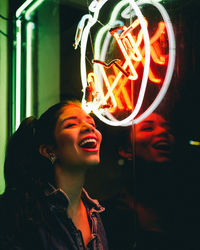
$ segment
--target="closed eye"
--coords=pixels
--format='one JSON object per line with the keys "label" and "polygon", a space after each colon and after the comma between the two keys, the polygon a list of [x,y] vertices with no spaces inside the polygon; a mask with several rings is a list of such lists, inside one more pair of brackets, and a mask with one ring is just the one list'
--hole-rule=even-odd
{"label": "closed eye", "polygon": [[69,128],[73,127],[77,125],[76,123],[70,123],[66,125],[65,124],[65,128]]}
{"label": "closed eye", "polygon": [[[66,125],[65,124],[65,128],[71,128],[76,126],[78,124],[76,123],[70,123]],[[96,125],[93,123],[89,123],[92,127],[96,128]]]}
{"label": "closed eye", "polygon": [[140,130],[143,131],[149,131],[149,132],[154,130],[155,129],[151,126],[147,126],[149,127],[144,127]]}

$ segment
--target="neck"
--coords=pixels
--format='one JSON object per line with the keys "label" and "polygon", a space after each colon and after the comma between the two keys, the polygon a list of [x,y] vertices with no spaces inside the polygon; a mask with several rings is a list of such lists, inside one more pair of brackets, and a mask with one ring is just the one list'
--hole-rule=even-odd
{"label": "neck", "polygon": [[59,166],[55,166],[55,180],[58,188],[60,188],[65,192],[69,199],[69,201],[70,201],[68,210],[72,212],[73,213],[78,210],[80,209],[81,202],[81,198],[82,188],[84,184],[85,176],[85,172],[83,171],[71,172],[73,171],[66,171],[68,170],[62,168]]}
{"label": "neck", "polygon": [[57,186],[63,190],[69,198],[68,215],[70,217],[77,229],[79,229],[82,233],[83,238],[85,246],[85,248],[88,242],[91,237],[91,232],[88,220],[87,212],[82,200],[81,199],[82,188],[84,183],[85,175],[85,171],[83,167],[77,168],[75,168],[80,170],[78,171],[72,171],[64,169],[60,166],[59,165],[55,166],[55,179]]}

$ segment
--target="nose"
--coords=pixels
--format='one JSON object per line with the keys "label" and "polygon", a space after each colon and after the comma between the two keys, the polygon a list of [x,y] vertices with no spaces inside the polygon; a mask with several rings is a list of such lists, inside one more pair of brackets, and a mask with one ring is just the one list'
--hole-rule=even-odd
{"label": "nose", "polygon": [[166,128],[162,126],[158,126],[155,131],[155,134],[159,136],[163,136],[168,137],[169,136],[169,132]]}
{"label": "nose", "polygon": [[94,132],[95,129],[94,126],[87,122],[84,122],[84,120],[81,124],[81,131],[86,132]]}

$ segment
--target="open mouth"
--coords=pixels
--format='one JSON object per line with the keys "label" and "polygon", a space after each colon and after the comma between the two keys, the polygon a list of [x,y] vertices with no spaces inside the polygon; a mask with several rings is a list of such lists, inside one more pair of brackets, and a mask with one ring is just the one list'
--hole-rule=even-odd
{"label": "open mouth", "polygon": [[80,147],[84,149],[95,149],[97,146],[97,140],[94,138],[86,138],[82,140],[79,144]]}
{"label": "open mouth", "polygon": [[170,150],[170,146],[168,142],[166,141],[160,141],[158,142],[154,144],[153,143],[153,148],[155,148],[155,149],[167,152],[171,151]]}

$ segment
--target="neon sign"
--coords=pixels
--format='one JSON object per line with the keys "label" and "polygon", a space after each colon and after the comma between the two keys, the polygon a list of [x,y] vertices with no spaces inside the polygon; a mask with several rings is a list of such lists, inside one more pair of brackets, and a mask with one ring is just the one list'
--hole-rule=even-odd
{"label": "neon sign", "polygon": [[[175,43],[174,34],[171,22],[167,12],[163,6],[156,1],[131,1],[125,0],[117,3],[112,12],[108,23],[98,30],[94,44],[94,53],[92,61],[93,65],[93,71],[87,72],[85,55],[86,55],[87,42],[90,30],[98,20],[100,10],[107,1],[93,1],[89,7],[90,13],[94,14],[85,15],[81,20],[78,26],[75,43],[75,49],[81,41],[81,76],[83,88],[83,95],[82,106],[88,112],[93,111],[97,117],[107,124],[115,126],[124,126],[139,122],[150,114],[160,103],[168,89],[173,72],[175,57]],[[156,28],[153,33],[149,34],[148,30],[149,20],[142,14],[141,10],[144,5],[152,5],[160,14],[161,20],[157,22]],[[145,93],[148,87],[149,82],[158,86],[160,91],[145,112],[139,115],[138,114],[143,102]],[[122,120],[118,120],[115,116],[115,110],[128,110],[132,113]],[[107,53],[111,46],[114,51],[118,51],[117,56],[108,61]],[[134,95],[133,91],[136,85],[140,85],[138,92]],[[133,21],[127,25],[127,20]],[[86,26],[84,26],[87,20]]]}
{"label": "neon sign", "polygon": [[[32,96],[32,82],[31,78],[32,78],[31,74],[32,60],[32,36],[34,28],[34,24],[31,19],[34,12],[45,0],[27,0],[16,10],[16,42],[15,40],[16,59],[15,78],[13,100],[13,109],[12,113],[13,119],[12,132],[14,132],[19,126],[22,119],[22,98],[21,94],[22,82],[22,56],[23,43],[22,38],[23,28],[24,22],[26,26],[26,108],[25,106],[26,112],[26,116],[32,115],[31,106],[33,106],[32,101],[33,101]],[[26,22],[22,21],[26,20]]]}

